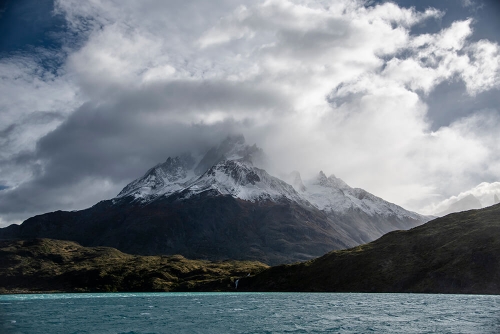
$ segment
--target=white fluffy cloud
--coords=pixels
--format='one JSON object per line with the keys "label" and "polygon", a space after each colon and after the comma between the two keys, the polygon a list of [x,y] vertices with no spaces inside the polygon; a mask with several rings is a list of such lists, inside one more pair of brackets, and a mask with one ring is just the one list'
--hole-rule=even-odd
{"label": "white fluffy cloud", "polygon": [[491,205],[499,203],[497,199],[500,198],[500,182],[492,182],[494,183],[483,182],[476,186],[471,189],[461,192],[458,195],[452,196],[446,199],[423,208],[423,212],[424,211],[430,214],[436,214],[442,212],[446,210],[453,204],[471,195],[477,198],[483,207],[491,206]]}
{"label": "white fluffy cloud", "polygon": [[[17,99],[0,98],[3,137],[0,170],[3,177],[0,183],[12,188],[0,192],[0,197],[17,198],[23,191],[35,194],[41,183],[71,197],[71,204],[54,195],[53,204],[46,203],[46,210],[82,208],[116,191],[139,173],[170,154],[221,138],[228,132],[241,132],[268,152],[279,170],[301,170],[306,176],[323,170],[396,203],[414,210],[420,210],[485,180],[494,181],[500,179],[500,158],[495,146],[498,142],[499,110],[483,110],[432,131],[425,98],[441,82],[463,80],[469,95],[500,88],[500,47],[489,40],[469,41],[474,32],[473,21],[465,18],[435,33],[414,34],[411,29],[430,20],[439,20],[445,13],[432,9],[420,12],[388,2],[368,7],[364,1],[295,1],[287,0],[247,1],[167,1],[57,0],[56,11],[66,17],[71,36],[79,36],[78,46],[64,50],[65,62],[59,72],[51,75],[44,73],[28,59],[12,58],[0,62],[1,88]],[[35,209],[14,209],[5,213],[21,217],[45,210],[39,206]],[[107,190],[93,196],[83,196],[101,179]],[[81,156],[80,165],[59,166],[76,152]],[[50,121],[33,121],[32,114],[42,111],[54,116]],[[66,183],[53,182],[57,175],[68,175]],[[87,149],[78,138],[79,134],[89,139]],[[27,151],[26,163],[14,155]],[[88,165],[89,159],[101,162],[100,168]]]}
{"label": "white fluffy cloud", "polygon": [[21,56],[0,59],[0,107],[0,184],[9,187],[16,186],[29,180],[32,176],[32,171],[25,166],[14,163],[23,153],[35,150],[37,141],[58,126],[65,118],[80,102],[76,89],[66,78],[58,76],[46,70],[31,58]]}

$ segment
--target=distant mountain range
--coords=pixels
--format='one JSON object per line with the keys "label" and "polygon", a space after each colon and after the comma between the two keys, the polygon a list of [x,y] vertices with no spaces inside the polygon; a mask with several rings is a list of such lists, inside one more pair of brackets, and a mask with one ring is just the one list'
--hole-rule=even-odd
{"label": "distant mountain range", "polygon": [[344,249],[371,241],[390,231],[415,227],[429,220],[429,218],[406,210],[358,188],[352,188],[334,175],[328,177],[322,172],[305,183],[298,172],[293,172],[282,180],[259,168],[266,159],[263,151],[255,145],[249,147],[242,136],[231,136],[198,158],[189,153],[170,158],[147,171],[145,175],[127,185],[115,198],[101,202],[88,209],[70,212],[57,211],[33,217],[20,224],[0,229],[0,238],[50,238],[76,241],[85,246],[110,246],[129,253],[146,255],[161,254],[181,254],[190,258],[218,260],[230,259],[262,261],[269,264],[286,263],[314,258],[334,249]]}

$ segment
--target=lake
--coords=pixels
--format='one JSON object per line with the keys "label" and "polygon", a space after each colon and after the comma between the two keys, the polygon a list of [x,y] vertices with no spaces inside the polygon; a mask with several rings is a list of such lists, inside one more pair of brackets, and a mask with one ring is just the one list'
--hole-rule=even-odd
{"label": "lake", "polygon": [[367,333],[371,332],[390,333],[500,333],[500,296],[468,295],[383,294],[341,293],[114,293],[0,295],[0,333],[297,333]]}

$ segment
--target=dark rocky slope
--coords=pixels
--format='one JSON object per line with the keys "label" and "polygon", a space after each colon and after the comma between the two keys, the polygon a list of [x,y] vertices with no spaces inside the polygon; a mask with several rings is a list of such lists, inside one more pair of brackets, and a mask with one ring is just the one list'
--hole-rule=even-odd
{"label": "dark rocky slope", "polygon": [[451,214],[407,231],[394,231],[373,242],[346,250],[334,251],[314,260],[298,264],[277,266],[263,272],[257,276],[240,280],[240,289],[250,291],[320,291],[353,292],[400,292],[500,294],[500,204],[486,208]]}
{"label": "dark rocky slope", "polygon": [[259,262],[241,261],[212,262],[197,260],[189,260],[181,256],[135,256],[123,253],[108,247],[86,248],[73,242],[47,239],[31,239],[33,240],[0,241],[0,293],[45,292],[144,291],[234,291],[234,279],[263,271],[267,266]]}
{"label": "dark rocky slope", "polygon": [[342,230],[335,228],[325,213],[313,208],[308,208],[292,202],[259,202],[255,203],[234,198],[230,196],[213,196],[203,193],[183,202],[171,197],[159,199],[147,205],[126,203],[121,204],[106,200],[86,210],[71,212],[60,211],[32,217],[20,225],[13,225],[0,230],[0,238],[5,239],[49,238],[75,241],[84,246],[104,246],[113,247],[127,253],[142,255],[166,255],[181,254],[189,258],[216,260],[258,260],[272,265],[310,259],[321,255],[333,249],[341,249],[351,247],[360,243],[352,239]]}

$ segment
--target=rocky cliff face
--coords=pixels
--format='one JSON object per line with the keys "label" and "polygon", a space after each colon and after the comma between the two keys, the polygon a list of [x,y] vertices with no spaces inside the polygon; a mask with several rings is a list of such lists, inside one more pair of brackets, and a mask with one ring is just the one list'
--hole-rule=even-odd
{"label": "rocky cliff face", "polygon": [[216,260],[231,259],[247,259],[258,260],[271,264],[285,263],[317,257],[333,249],[342,249],[371,241],[392,230],[410,228],[426,222],[426,218],[383,200],[361,189],[352,188],[340,179],[320,172],[316,179],[303,183],[299,173],[294,173],[292,182],[288,183],[255,166],[265,158],[259,147],[246,145],[242,136],[230,137],[198,159],[189,154],[171,158],[147,171],[145,175],[130,183],[113,199],[99,203],[89,209],[73,212],[57,212],[36,216],[27,220],[23,224],[0,229],[0,238],[31,238],[40,237],[73,240],[85,246],[111,246],[125,252],[145,255],[162,254],[181,254],[188,257]]}

